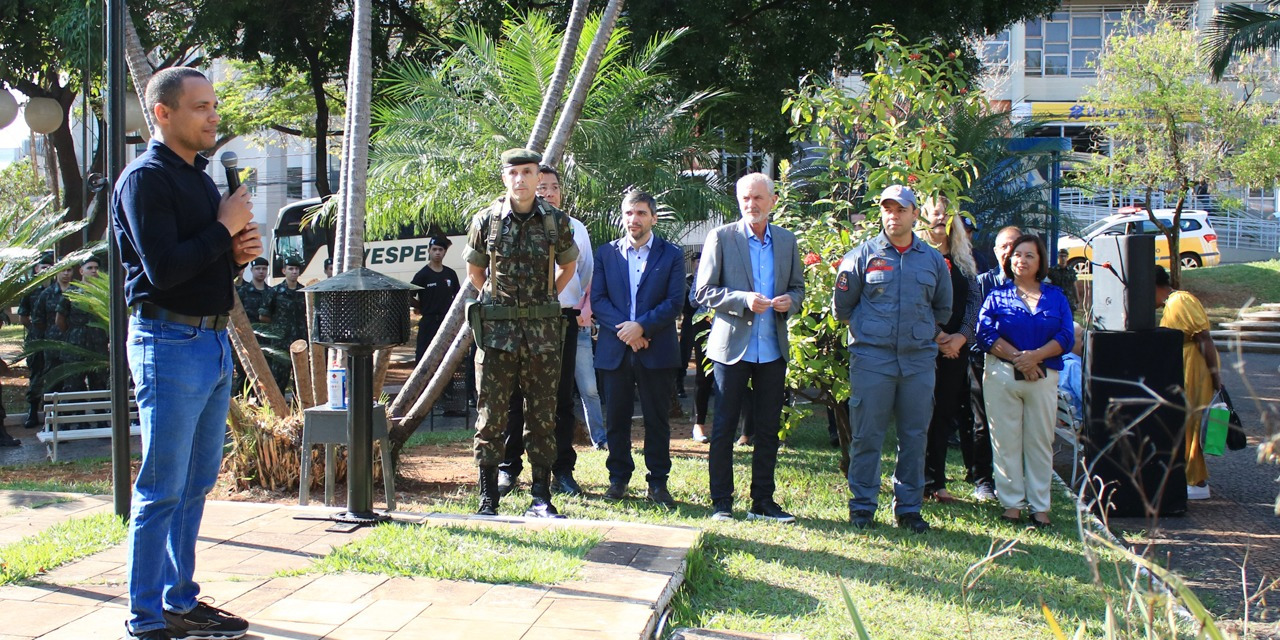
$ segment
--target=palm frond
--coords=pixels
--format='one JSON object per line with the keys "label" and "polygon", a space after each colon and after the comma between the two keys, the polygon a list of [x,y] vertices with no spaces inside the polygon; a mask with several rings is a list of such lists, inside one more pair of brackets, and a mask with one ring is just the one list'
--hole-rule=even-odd
{"label": "palm frond", "polygon": [[[1243,54],[1260,52],[1280,46],[1280,13],[1256,10],[1246,5],[1233,3],[1222,7],[1211,20],[1201,46],[1201,52],[1209,65],[1211,77],[1216,81],[1221,79],[1232,59]],[[1273,8],[1280,8],[1280,2],[1271,1],[1267,5]]]}

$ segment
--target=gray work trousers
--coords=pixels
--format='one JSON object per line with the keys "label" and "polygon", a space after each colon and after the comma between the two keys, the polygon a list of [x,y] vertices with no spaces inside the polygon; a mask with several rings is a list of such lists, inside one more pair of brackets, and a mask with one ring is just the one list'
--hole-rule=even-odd
{"label": "gray work trousers", "polygon": [[928,426],[932,416],[935,378],[933,366],[919,373],[902,375],[851,367],[850,424],[852,438],[848,479],[852,497],[849,504],[852,510],[876,511],[880,484],[880,465],[883,442],[892,416],[897,431],[897,459],[893,480],[894,496],[893,509],[896,516],[920,511],[923,498],[924,482],[924,463]]}

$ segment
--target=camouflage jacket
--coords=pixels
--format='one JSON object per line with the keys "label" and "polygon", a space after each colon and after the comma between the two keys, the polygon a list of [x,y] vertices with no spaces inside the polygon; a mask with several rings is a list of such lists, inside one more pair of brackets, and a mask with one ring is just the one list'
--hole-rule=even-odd
{"label": "camouflage jacket", "polygon": [[48,285],[31,290],[21,298],[18,307],[18,316],[27,316],[31,319],[30,324],[26,329],[24,343],[44,338],[46,326],[44,322],[36,322],[36,309],[39,298],[48,287]]}
{"label": "camouflage jacket", "polygon": [[270,317],[270,332],[282,340],[282,345],[286,347],[298,339],[307,339],[305,296],[300,285],[297,289],[289,289],[285,281],[271,288],[271,296],[264,304],[261,313]]}
{"label": "camouflage jacket", "polygon": [[260,322],[260,317],[270,305],[274,295],[275,287],[264,285],[262,290],[256,289],[251,281],[237,287],[237,292],[250,322],[255,323]]}
{"label": "camouflage jacket", "polygon": [[[554,306],[552,317],[485,319],[481,346],[514,352],[523,340],[534,353],[561,349],[563,335],[550,262],[553,241],[555,262],[562,266],[575,263],[579,252],[573,238],[573,230],[568,216],[540,198],[536,198],[533,212],[523,215],[514,213],[503,197],[472,217],[463,258],[468,264],[489,269],[488,278],[480,301],[512,311]],[[494,222],[501,224],[500,230],[491,228]]]}
{"label": "camouflage jacket", "polygon": [[36,302],[31,315],[31,320],[33,325],[41,326],[43,330],[43,339],[64,340],[65,336],[56,324],[56,315],[63,298],[63,291],[55,281],[42,291]]}
{"label": "camouflage jacket", "polygon": [[[89,325],[95,320],[92,314],[72,302],[70,298],[64,295],[60,297],[58,312],[67,319],[67,328],[64,340],[69,343],[97,353],[106,354],[108,350],[108,335],[102,328]],[[80,291],[79,287],[73,284],[69,287],[67,291]]]}

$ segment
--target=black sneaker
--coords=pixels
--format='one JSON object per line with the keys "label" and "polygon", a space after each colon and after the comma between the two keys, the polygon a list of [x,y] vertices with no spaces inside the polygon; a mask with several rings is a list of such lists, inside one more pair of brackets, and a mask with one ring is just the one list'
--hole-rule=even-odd
{"label": "black sneaker", "polygon": [[562,494],[572,496],[582,495],[584,492],[580,486],[573,477],[571,473],[553,475],[551,485],[553,491]]}
{"label": "black sneaker", "polygon": [[499,497],[505,497],[513,491],[518,484],[518,474],[514,475],[503,469],[499,469],[497,485]]}
{"label": "black sneaker", "polygon": [[17,447],[21,445],[21,441],[4,432],[0,432],[0,447]]}
{"label": "black sneaker", "polygon": [[986,480],[981,480],[976,484],[974,494],[975,499],[979,502],[994,502],[997,498],[993,482]]}
{"label": "black sneaker", "polygon": [[874,526],[874,512],[870,510],[860,509],[851,509],[849,518],[851,525],[855,528],[861,530]]}
{"label": "black sneaker", "polygon": [[718,521],[733,521],[732,500],[720,500],[713,502],[712,513],[708,518]]}
{"label": "black sneaker", "polygon": [[897,517],[897,527],[907,529],[915,533],[920,534],[927,532],[931,527],[922,517],[918,512],[908,512]]}
{"label": "black sneaker", "polygon": [[171,640],[172,636],[164,628],[135,633],[126,626],[126,631],[125,640]]}
{"label": "black sneaker", "polygon": [[765,520],[780,523],[793,523],[797,520],[793,515],[783,510],[777,503],[772,500],[756,501],[746,515],[748,520]]}
{"label": "black sneaker", "polygon": [[243,637],[247,632],[249,625],[245,619],[200,601],[192,611],[182,614],[165,611],[164,615],[167,625],[167,637],[175,640],[200,639],[233,640]]}

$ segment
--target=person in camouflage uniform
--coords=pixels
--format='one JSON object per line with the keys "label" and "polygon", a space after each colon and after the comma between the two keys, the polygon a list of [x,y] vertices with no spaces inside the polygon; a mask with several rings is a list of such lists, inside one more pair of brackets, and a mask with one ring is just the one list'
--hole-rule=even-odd
{"label": "person in camouflage uniform", "polygon": [[[45,364],[45,355],[43,351],[27,356],[29,386],[26,396],[29,406],[28,415],[25,422],[25,428],[34,429],[40,426],[39,414],[43,398],[43,376]],[[18,308],[19,319],[25,328],[24,350],[29,350],[32,342],[44,338],[45,328],[43,324],[38,325],[32,320],[39,297],[48,286],[41,286],[30,291],[21,298]],[[54,261],[53,251],[43,253],[40,262],[33,269],[33,277],[52,267]]]}
{"label": "person in camouflage uniform", "polygon": [[271,365],[272,373],[282,390],[292,385],[292,365],[288,355],[289,348],[296,340],[307,338],[305,297],[297,281],[301,271],[302,264],[300,258],[291,256],[286,258],[283,270],[285,281],[272,288],[270,297],[265,299],[259,311],[259,321],[269,324],[268,332],[278,340],[275,344],[283,354],[284,358],[272,358]]}
{"label": "person in camouflage uniform", "polygon": [[[108,351],[108,337],[105,329],[90,325],[95,319],[93,315],[78,305],[72,303],[69,297],[61,296],[55,322],[60,331],[64,332],[65,341],[72,345],[102,355],[105,361]],[[62,390],[66,392],[108,389],[107,371],[103,369],[73,376],[64,381]],[[99,277],[100,261],[97,257],[90,257],[80,267],[81,280]],[[83,356],[67,354],[62,357],[63,362],[78,362],[83,360]],[[78,291],[82,289],[73,283],[67,291]]]}
{"label": "person in camouflage uniform", "polygon": [[270,307],[275,288],[265,284],[268,271],[268,261],[264,258],[260,257],[253,260],[250,267],[252,280],[244,283],[236,288],[249,321],[256,324],[261,322],[260,317],[263,310]]}
{"label": "person in camouflage uniform", "polygon": [[[65,341],[65,333],[56,325],[56,316],[63,297],[63,292],[69,287],[75,272],[74,268],[67,268],[58,273],[54,282],[44,289],[35,304],[31,317],[32,324],[43,329],[43,339],[50,340]],[[61,382],[51,384],[47,382],[49,373],[61,363],[62,357],[55,351],[49,350],[44,355],[44,364],[41,374],[45,382],[43,392],[61,392],[64,386]]]}
{"label": "person in camouflage uniform", "polygon": [[524,149],[510,149],[501,155],[501,172],[507,195],[473,216],[463,257],[471,283],[480,291],[481,319],[477,340],[478,413],[474,449],[480,472],[480,515],[496,515],[499,501],[498,466],[504,459],[505,429],[511,392],[517,385],[525,391],[524,443],[532,469],[531,502],[526,517],[561,517],[551,502],[550,474],[557,455],[554,428],[557,385],[548,383],[559,379],[564,326],[557,294],[575,274],[578,251],[569,217],[536,195],[541,154]]}

